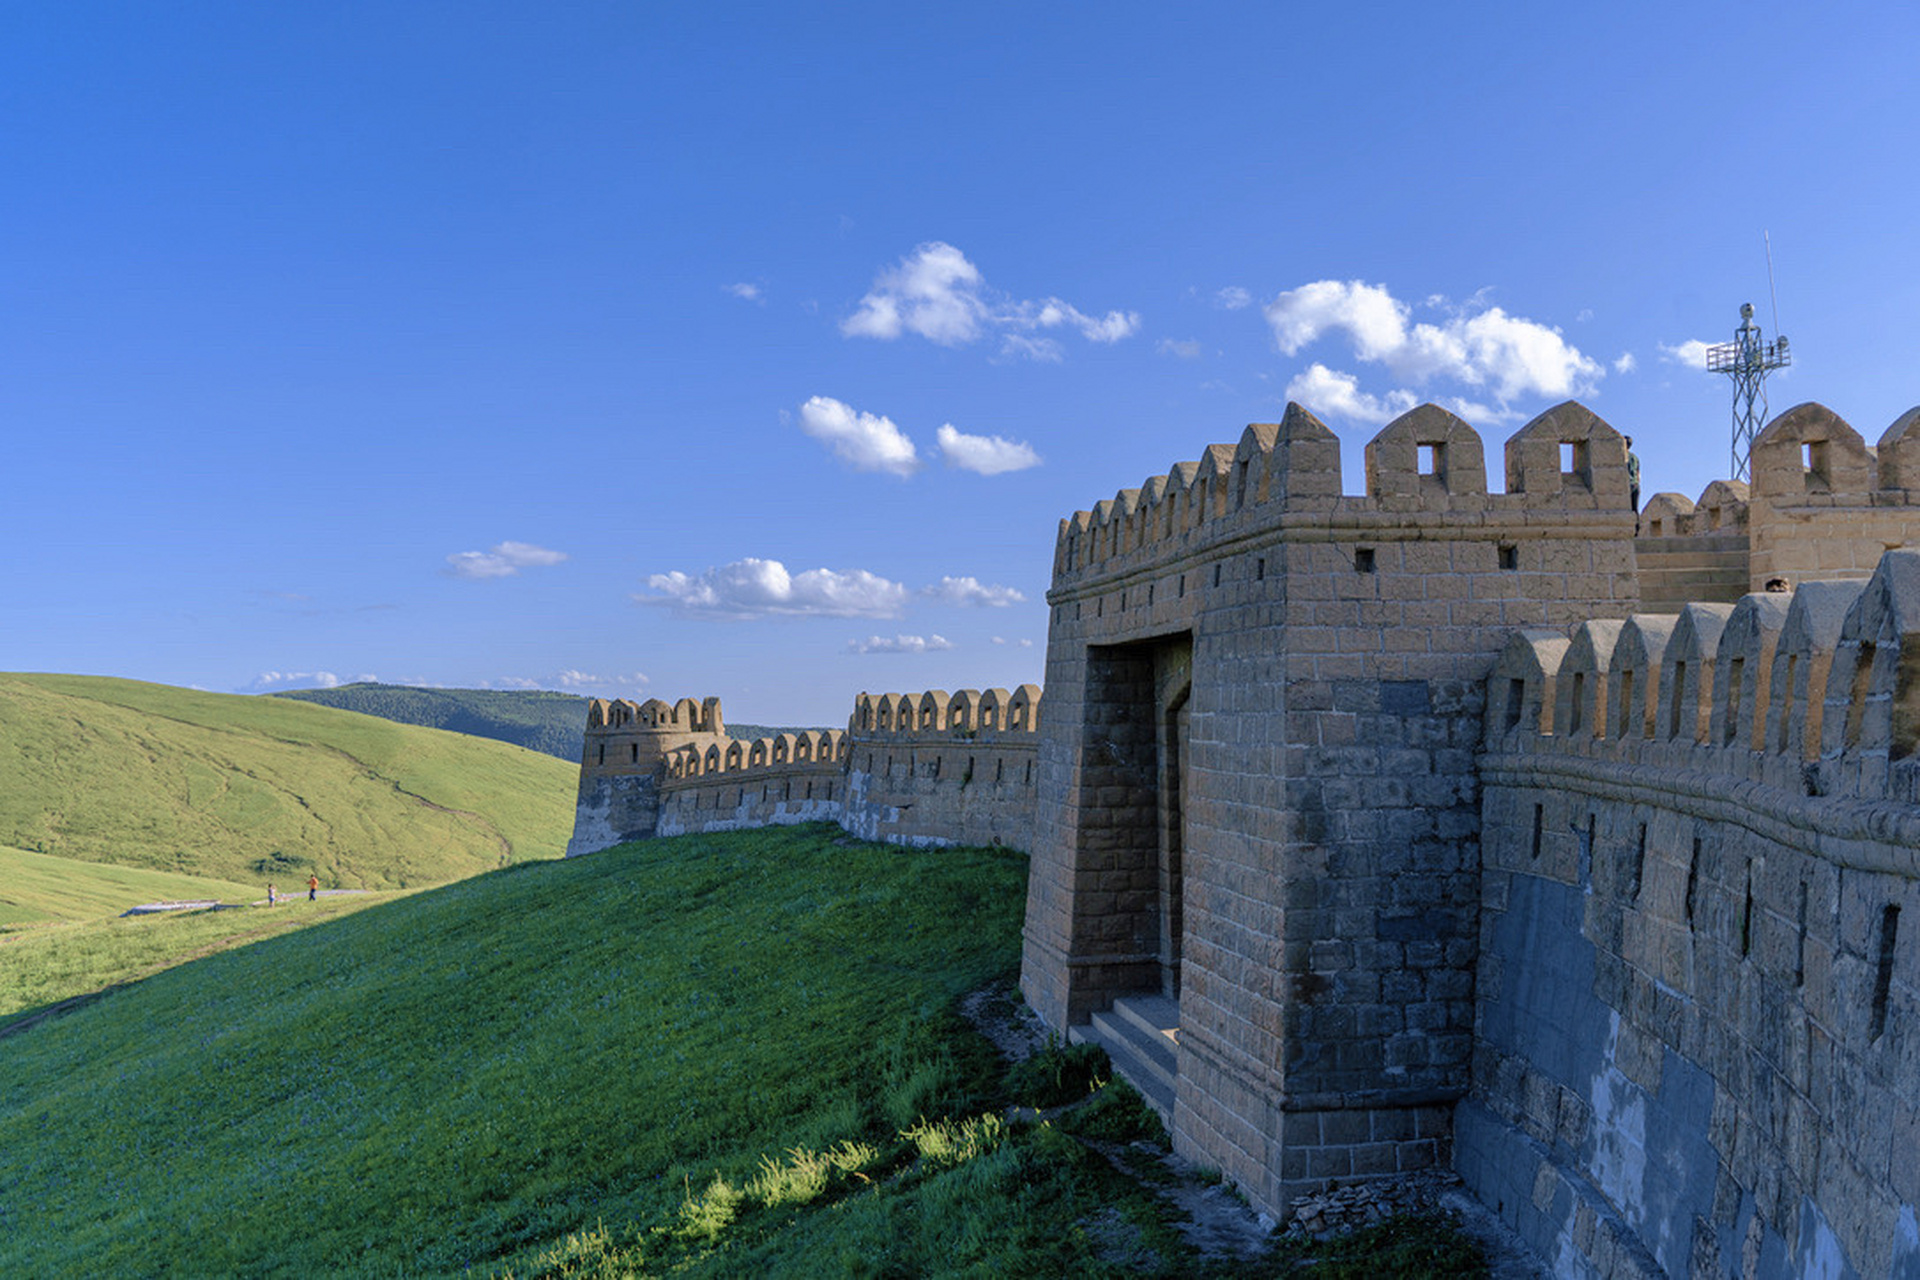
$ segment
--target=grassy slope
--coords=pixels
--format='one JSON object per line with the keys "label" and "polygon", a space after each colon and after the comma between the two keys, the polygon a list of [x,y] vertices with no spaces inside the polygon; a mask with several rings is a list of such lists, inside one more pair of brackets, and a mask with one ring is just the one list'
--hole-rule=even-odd
{"label": "grassy slope", "polygon": [[1045,1125],[1010,1128],[998,1116],[1010,1099],[1044,1107],[1087,1095],[1087,1056],[1053,1051],[1007,1078],[979,1036],[951,1015],[956,996],[1009,973],[1018,953],[1024,859],[994,850],[905,851],[847,841],[827,826],[657,840],[569,862],[526,865],[393,900],[158,975],[0,1044],[0,1274],[392,1274],[804,1276],[840,1275],[1441,1277],[1485,1274],[1447,1227],[1388,1228],[1334,1247],[1281,1248],[1248,1264],[1205,1263],[1171,1230],[1169,1210],[1145,1185],[1170,1177],[1147,1145],[1157,1126],[1122,1085]]}
{"label": "grassy slope", "polygon": [[272,695],[354,711],[400,722],[495,739],[579,763],[589,701],[582,696],[552,691],[439,689],[369,683],[357,683],[326,689],[288,691]]}
{"label": "grassy slope", "polygon": [[303,897],[275,908],[164,913],[120,919],[115,917],[42,927],[0,936],[0,1031],[56,1003],[93,994],[119,983],[137,981],[176,965],[356,911],[388,899],[389,895],[351,894],[308,902]]}
{"label": "grassy slope", "polygon": [[556,759],[497,743],[424,729],[288,700],[220,695],[97,677],[0,674],[0,843],[78,859],[252,882],[275,878],[285,886],[315,870],[327,885],[379,888],[437,883],[520,859],[557,856],[570,833],[576,771]]}
{"label": "grassy slope", "polygon": [[263,893],[262,885],[74,860],[0,846],[0,931],[19,926],[75,921],[113,915],[139,904],[164,900],[216,900],[235,903],[249,901]]}
{"label": "grassy slope", "polygon": [[[575,764],[579,763],[589,699],[578,695],[542,690],[500,690],[444,689],[370,683],[357,683],[326,689],[284,691],[271,696],[335,707],[395,721],[499,740],[542,752]],[[750,739],[798,730],[796,726],[728,725],[731,737]]]}
{"label": "grassy slope", "polygon": [[744,1179],[764,1154],[882,1131],[938,1106],[966,1074],[925,1036],[957,995],[1006,970],[1016,956],[1025,860],[980,850],[915,853],[835,842],[831,830],[809,828],[654,842],[567,862],[523,866],[409,897],[161,974],[4,1043],[0,1074],[0,1274],[116,1273],[150,1268],[161,1258],[186,1271],[454,1270],[525,1254],[599,1222],[664,1222],[717,1171]]}

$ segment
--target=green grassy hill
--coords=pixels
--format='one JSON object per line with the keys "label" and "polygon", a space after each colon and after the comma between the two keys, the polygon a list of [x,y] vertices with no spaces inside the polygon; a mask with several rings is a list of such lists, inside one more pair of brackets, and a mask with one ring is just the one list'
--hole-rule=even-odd
{"label": "green grassy hill", "polygon": [[577,695],[545,690],[495,690],[441,689],[371,683],[356,683],[325,689],[287,691],[271,695],[354,711],[394,721],[500,740],[579,764],[589,700]]}
{"label": "green grassy hill", "polygon": [[558,856],[570,832],[577,770],[551,757],[490,741],[413,727],[290,700],[222,695],[99,677],[0,674],[0,845],[68,858],[263,885],[271,878],[286,888],[316,872],[328,887],[394,888],[443,882],[515,861]]}
{"label": "green grassy hill", "polygon": [[[272,696],[320,704],[395,721],[500,740],[579,764],[589,699],[577,695],[545,690],[444,689],[357,682],[328,689],[282,691]],[[730,736],[748,740],[801,728],[743,723],[727,726]]]}
{"label": "green grassy hill", "polygon": [[261,885],[94,863],[0,847],[0,932],[21,926],[76,921],[116,915],[137,904],[164,900],[211,900],[239,903],[261,896]]}
{"label": "green grassy hill", "polygon": [[[174,967],[0,1039],[0,1275],[122,1275],[867,1276],[1454,1277],[1483,1274],[1471,1246],[1442,1228],[1388,1226],[1339,1247],[1304,1241],[1243,1262],[1204,1259],[1174,1228],[1185,1215],[1158,1188],[1232,1204],[1168,1169],[1158,1124],[1125,1086],[1100,1086],[1098,1052],[1050,1049],[1011,1071],[955,1009],[965,992],[1005,992],[1018,959],[1026,859],[995,849],[904,850],[855,842],[825,825],[648,841],[569,861],[528,864],[381,901],[319,903],[309,926]],[[80,929],[228,930],[254,919],[268,931],[298,918],[305,904]],[[31,935],[0,945],[0,989],[37,966]],[[1079,1103],[1038,1124],[1007,1118],[1007,1107]]]}
{"label": "green grassy hill", "polygon": [[862,1177],[836,1174],[836,1182],[869,1187],[902,1156],[901,1128],[966,1106],[990,1052],[957,1034],[950,1010],[959,995],[1009,971],[1017,956],[1025,859],[987,850],[911,853],[845,842],[829,827],[653,841],[571,861],[523,866],[366,908],[355,914],[173,969],[0,1043],[0,1274],[447,1273],[552,1262],[602,1226],[620,1236],[665,1227],[655,1252],[682,1257],[767,1245],[763,1232],[743,1229],[753,1204],[709,1205],[705,1225],[675,1235],[718,1176],[743,1186],[794,1149],[877,1143]]}

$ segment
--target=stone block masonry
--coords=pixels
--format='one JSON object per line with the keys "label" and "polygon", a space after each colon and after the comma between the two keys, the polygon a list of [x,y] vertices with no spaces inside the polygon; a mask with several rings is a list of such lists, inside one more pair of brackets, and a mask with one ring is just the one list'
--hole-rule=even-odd
{"label": "stone block masonry", "polygon": [[742,744],[725,735],[717,702],[594,704],[573,852],[640,835],[817,819],[896,843],[997,842],[1031,852],[1021,980],[1029,1004],[1062,1033],[1127,995],[1172,998],[1179,1020],[1171,1131],[1178,1151],[1229,1176],[1258,1207],[1280,1217],[1301,1193],[1450,1164],[1566,1277],[1920,1277],[1920,550],[1920,439],[1920,409],[1900,417],[1873,447],[1822,405],[1789,409],[1754,440],[1752,487],[1716,481],[1695,502],[1667,493],[1632,511],[1622,436],[1571,402],[1540,415],[1504,443],[1505,493],[1488,493],[1483,441],[1465,422],[1430,404],[1394,420],[1367,445],[1366,493],[1343,494],[1338,439],[1300,406],[1061,522],[1054,549],[1044,718],[1038,689],[860,696],[846,730]]}
{"label": "stone block masonry", "polygon": [[[700,705],[595,701],[590,707],[571,855],[592,852],[628,839],[828,820],[863,838],[910,845],[995,844],[1026,850],[1031,839],[1040,689],[1031,687],[858,696],[848,729],[789,733],[747,742],[725,735],[717,698]],[[702,716],[697,732],[687,728],[694,711]]]}
{"label": "stone block masonry", "polygon": [[[1885,553],[1871,579],[1808,583],[1790,597],[1755,593],[1730,606],[1692,606],[1678,618],[1630,617],[1606,660],[1608,681],[1590,678],[1602,647],[1517,636],[1494,669],[1483,759],[1483,865],[1474,1080],[1456,1126],[1457,1164],[1467,1181],[1566,1276],[1920,1276],[1920,947],[1913,938],[1920,898],[1920,707],[1911,689],[1920,647],[1920,550]],[[1623,716],[1606,705],[1641,662],[1654,687]],[[1525,709],[1552,698],[1552,682],[1565,709],[1551,729]],[[1574,684],[1585,706],[1564,706]]]}

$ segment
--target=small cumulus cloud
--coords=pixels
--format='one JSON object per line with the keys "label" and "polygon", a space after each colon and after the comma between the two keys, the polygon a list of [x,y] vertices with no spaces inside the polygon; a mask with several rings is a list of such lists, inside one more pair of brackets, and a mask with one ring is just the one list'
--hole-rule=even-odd
{"label": "small cumulus cloud", "polygon": [[937,442],[947,466],[990,476],[1031,468],[1041,464],[1042,459],[1032,447],[1024,442],[1013,441],[997,435],[985,436],[962,433],[950,424],[943,424],[936,433]]}
{"label": "small cumulus cloud", "polygon": [[1214,297],[1215,305],[1224,310],[1241,310],[1252,304],[1253,296],[1249,290],[1240,286],[1228,286],[1218,290]]}
{"label": "small cumulus cloud", "polygon": [[333,689],[345,684],[378,683],[378,677],[370,673],[344,676],[328,671],[276,671],[262,671],[250,685],[239,691],[257,693],[299,689]]}
{"label": "small cumulus cloud", "polygon": [[483,580],[517,575],[523,568],[549,566],[564,562],[569,557],[564,553],[521,542],[506,541],[495,545],[489,552],[469,551],[451,554],[446,557],[448,575],[469,580]]}
{"label": "small cumulus cloud", "polygon": [[1330,369],[1317,362],[1289,382],[1285,390],[1285,397],[1325,416],[1363,423],[1383,423],[1415,406],[1417,398],[1411,391],[1397,390],[1378,396],[1360,391],[1357,377]]}
{"label": "small cumulus cloud", "polygon": [[1632,352],[1624,352],[1612,362],[1612,368],[1616,373],[1625,374],[1633,372],[1637,367],[1637,360]]}
{"label": "small cumulus cloud", "polygon": [[747,282],[736,282],[722,286],[725,292],[738,299],[760,303],[764,303],[764,297],[762,289],[758,285]]}
{"label": "small cumulus cloud", "polygon": [[1015,641],[1010,641],[1003,637],[995,636],[990,639],[992,644],[998,646],[1006,646],[1010,644],[1020,648],[1032,648],[1034,643],[1031,639],[1019,639]]}
{"label": "small cumulus cloud", "polygon": [[556,673],[548,686],[555,685],[564,690],[614,689],[621,690],[635,690],[650,684],[650,677],[638,671],[626,674],[602,675],[589,673],[575,669],[565,669]]}
{"label": "small cumulus cloud", "polygon": [[1007,586],[982,584],[977,578],[970,576],[960,577],[944,576],[939,582],[923,588],[920,595],[949,604],[964,606],[1004,607],[1025,602],[1026,596],[1017,589]]}
{"label": "small cumulus cloud", "polygon": [[1674,364],[1700,370],[1706,370],[1706,356],[1711,344],[1701,340],[1690,339],[1674,345],[1659,344],[1663,359]]}
{"label": "small cumulus cloud", "polygon": [[1174,356],[1183,359],[1198,359],[1202,354],[1202,345],[1197,339],[1177,340],[1162,337],[1156,345],[1156,351],[1161,354]]}
{"label": "small cumulus cloud", "polygon": [[793,574],[778,560],[747,558],[694,575],[676,571],[649,576],[648,585],[657,595],[635,595],[639,603],[666,606],[683,615],[733,619],[785,616],[862,617],[896,617],[908,596],[907,587],[864,570],[837,571],[820,568]]}
{"label": "small cumulus cloud", "polygon": [[[1606,369],[1565,340],[1559,330],[1486,304],[1484,289],[1458,308],[1435,296],[1421,305],[1443,312],[1439,322],[1413,321],[1413,308],[1381,285],[1355,281],[1319,280],[1281,293],[1263,309],[1279,352],[1291,357],[1330,334],[1344,336],[1356,360],[1382,365],[1397,382],[1419,386],[1435,381],[1457,383],[1491,396],[1494,419],[1518,417],[1510,402],[1528,396],[1561,398],[1592,393]],[[1362,395],[1355,377],[1316,365],[1298,378],[1318,381],[1337,393],[1346,392],[1344,416],[1374,418],[1368,405],[1388,409],[1412,392],[1398,389],[1383,396]],[[1325,411],[1341,416],[1344,411],[1328,404]],[[1316,411],[1324,406],[1301,400]]]}
{"label": "small cumulus cloud", "polygon": [[810,436],[828,445],[835,455],[856,470],[880,472],[906,477],[918,470],[921,463],[912,441],[887,417],[859,411],[840,401],[826,396],[813,396],[800,408],[801,428]]}
{"label": "small cumulus cloud", "polygon": [[894,267],[882,270],[853,312],[839,325],[843,335],[890,341],[911,333],[943,346],[958,347],[998,334],[1003,354],[1050,362],[1063,358],[1060,344],[1039,331],[1072,330],[1088,342],[1105,345],[1118,342],[1138,332],[1141,320],[1137,312],[1113,310],[1093,315],[1055,296],[1036,300],[1017,299],[989,288],[980,270],[956,246],[933,240],[917,247]]}
{"label": "small cumulus cloud", "polygon": [[955,647],[948,639],[936,634],[928,636],[910,635],[897,635],[890,638],[874,635],[864,640],[852,640],[848,642],[847,652],[861,654],[890,653],[920,653],[949,650]]}

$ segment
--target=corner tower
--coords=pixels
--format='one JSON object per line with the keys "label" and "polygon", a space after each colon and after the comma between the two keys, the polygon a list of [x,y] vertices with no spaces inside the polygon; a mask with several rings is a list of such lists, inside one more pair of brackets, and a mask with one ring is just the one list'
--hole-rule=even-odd
{"label": "corner tower", "polygon": [[626,700],[591,700],[588,709],[574,831],[567,850],[569,857],[654,835],[660,818],[659,786],[668,753],[685,746],[703,747],[726,738],[719,698],[711,696],[699,704],[686,697],[671,705],[657,698],[639,704]]}

